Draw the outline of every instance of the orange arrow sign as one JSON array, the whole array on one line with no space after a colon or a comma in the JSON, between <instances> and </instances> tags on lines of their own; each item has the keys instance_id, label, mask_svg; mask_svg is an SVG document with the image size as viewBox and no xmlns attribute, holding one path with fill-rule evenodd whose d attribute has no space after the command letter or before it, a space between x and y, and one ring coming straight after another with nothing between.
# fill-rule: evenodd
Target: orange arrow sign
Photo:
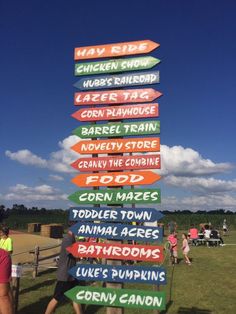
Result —
<instances>
[{"instance_id":1,"label":"orange arrow sign","mask_svg":"<svg viewBox=\"0 0 236 314\"><path fill-rule=\"evenodd\" d=\"M101 45L81 47L75 48L74 53L74 60L79 60L99 58L110 57L124 56L131 55L148 53L161 45L159 44L149 40L140 40L142 41L137 41L118 43Z\"/></svg>"},{"instance_id":2,"label":"orange arrow sign","mask_svg":"<svg viewBox=\"0 0 236 314\"><path fill-rule=\"evenodd\" d=\"M146 137L142 138L117 139L93 140L95 141L87 140L80 141L70 148L81 154L98 154L115 153L138 152L156 152L160 151L160 138L156 137Z\"/></svg>"},{"instance_id":3,"label":"orange arrow sign","mask_svg":"<svg viewBox=\"0 0 236 314\"><path fill-rule=\"evenodd\" d=\"M72 179L71 182L75 184L80 187L86 187L107 186L114 186L137 185L145 185L152 184L157 181L161 179L161 176L151 171L139 171L133 172L119 172L101 173L85 174L81 174Z\"/></svg>"}]
</instances>

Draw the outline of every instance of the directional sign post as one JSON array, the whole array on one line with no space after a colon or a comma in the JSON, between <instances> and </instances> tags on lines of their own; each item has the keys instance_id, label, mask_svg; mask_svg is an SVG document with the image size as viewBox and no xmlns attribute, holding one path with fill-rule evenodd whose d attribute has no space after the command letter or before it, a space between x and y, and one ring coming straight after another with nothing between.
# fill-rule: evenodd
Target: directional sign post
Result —
<instances>
[{"instance_id":1,"label":"directional sign post","mask_svg":"<svg viewBox=\"0 0 236 314\"><path fill-rule=\"evenodd\" d=\"M159 83L159 71L154 71L150 72L135 73L127 74L110 75L98 76L93 76L80 79L79 81L74 84L74 87L78 88L81 90L91 90L113 88L142 85L147 85Z\"/></svg>"},{"instance_id":2,"label":"directional sign post","mask_svg":"<svg viewBox=\"0 0 236 314\"><path fill-rule=\"evenodd\" d=\"M162 228L156 227L137 226L120 224L104 223L96 223L78 222L77 224L72 226L70 229L75 235L85 237L90 237L106 239L123 240L129 240L154 242L158 241L159 242L163 240L163 235Z\"/></svg>"},{"instance_id":3,"label":"directional sign post","mask_svg":"<svg viewBox=\"0 0 236 314\"><path fill-rule=\"evenodd\" d=\"M150 40L142 40L140 41L124 42L120 43L108 44L102 45L90 46L75 48L74 55L74 59L76 60L91 59L97 58L112 57L132 55L149 53L160 46L161 45Z\"/></svg>"},{"instance_id":4,"label":"directional sign post","mask_svg":"<svg viewBox=\"0 0 236 314\"><path fill-rule=\"evenodd\" d=\"M131 105L115 106L96 108L87 108L81 109L72 114L72 118L73 117L78 120L83 122L87 121L91 122L92 121L117 120L121 119L142 118L153 118L159 116L158 103L149 103L151 104Z\"/></svg>"},{"instance_id":5,"label":"directional sign post","mask_svg":"<svg viewBox=\"0 0 236 314\"><path fill-rule=\"evenodd\" d=\"M129 267L121 265L121 260L125 260L162 263L163 259L163 247L154 245L134 245L118 242L122 240L133 240L141 242L157 242L162 241L163 229L157 226L157 221L164 216L153 208L135 208L136 204L159 204L161 200L160 189L151 189L135 188L136 185L145 185L152 184L162 178L156 172L145 169L160 169L161 165L160 154L153 154L160 151L160 138L156 136L160 131L160 121L155 120L159 115L159 104L151 102L163 94L146 86L160 83L160 72L152 68L161 61L151 55L139 56L156 49L160 45L149 40L136 41L75 48L74 60L89 60L75 64L75 76L80 76L79 80L73 86L81 90L74 94L74 104L78 106L97 105L96 107L83 107L71 115L81 122L91 122L91 124L81 125L72 132L82 139L70 148L80 154L91 154L92 157L80 158L70 165L81 173L71 180L74 184L88 189L78 191L70 195L68 199L82 206L70 208L70 219L78 223L69 229L76 235L88 237L107 239L107 243L78 242L67 248L68 252L77 258L98 258L107 260L107 265L78 265L70 270L70 274L78 280L93 280L106 282L106 288L88 287L78 286L65 293L69 298L78 303L105 305L107 309L106 314L123 314L122 308L127 307L154 310L155 313L165 308L165 293L161 292L123 289L123 282L144 283L153 284L156 291L156 285L166 284L166 271L160 267ZM142 225L124 224L134 222L155 222L152 224ZM131 204L132 208L123 208L123 204ZM99 154L108 154L108 157L100 157ZM111 207L100 207L103 203ZM98 60L111 57L113 59ZM141 154L133 156L137 151ZM133 119L144 119L138 121ZM126 58L133 55L140 55ZM123 89L130 86L130 89ZM144 86L140 88L135 86ZM96 121L105 121L101 123Z\"/></svg>"},{"instance_id":6,"label":"directional sign post","mask_svg":"<svg viewBox=\"0 0 236 314\"><path fill-rule=\"evenodd\" d=\"M161 179L161 176L160 176L154 172L150 171L139 171L135 172L115 172L95 174L81 174L70 180L75 184L80 187L106 186L124 186L131 185L129 186L138 185L143 185L152 184L157 181Z\"/></svg>"},{"instance_id":7,"label":"directional sign post","mask_svg":"<svg viewBox=\"0 0 236 314\"><path fill-rule=\"evenodd\" d=\"M117 189L115 190L80 190L70 195L68 199L78 204L135 204L133 203L142 204L158 204L161 200L160 189Z\"/></svg>"},{"instance_id":8,"label":"directional sign post","mask_svg":"<svg viewBox=\"0 0 236 314\"><path fill-rule=\"evenodd\" d=\"M146 155L124 156L117 156L101 157L90 159L92 158L80 158L76 161L71 164L73 168L81 172L113 170L113 171L122 169L125 170L131 169L135 170L140 169L160 169L161 163L161 159L159 154L150 154Z\"/></svg>"},{"instance_id":9,"label":"directional sign post","mask_svg":"<svg viewBox=\"0 0 236 314\"><path fill-rule=\"evenodd\" d=\"M148 137L146 138L141 138L119 139L109 139L92 141L86 140L81 141L71 147L71 149L81 154L106 154L111 153L111 154L115 153L142 152L156 152L160 151L160 138L156 137Z\"/></svg>"},{"instance_id":10,"label":"directional sign post","mask_svg":"<svg viewBox=\"0 0 236 314\"><path fill-rule=\"evenodd\" d=\"M86 125L82 125L73 131L73 133L81 138L86 138L109 137L126 136L158 134L160 133L160 121L144 121L140 122L120 123L97 124Z\"/></svg>"},{"instance_id":11,"label":"directional sign post","mask_svg":"<svg viewBox=\"0 0 236 314\"><path fill-rule=\"evenodd\" d=\"M130 71L139 70L143 70L150 69L160 62L160 60L152 57L150 56L146 56L148 57L140 57L125 59L114 59L106 61L101 61L75 64L75 76L89 75L94 74L113 73Z\"/></svg>"},{"instance_id":12,"label":"directional sign post","mask_svg":"<svg viewBox=\"0 0 236 314\"><path fill-rule=\"evenodd\" d=\"M126 222L134 222L132 221L141 222L151 222L160 220L164 215L160 212L153 208L140 208L138 207L134 209L132 208L122 208L116 207L118 208L110 207L71 207L70 210L69 221L92 221L96 220L103 221Z\"/></svg>"},{"instance_id":13,"label":"directional sign post","mask_svg":"<svg viewBox=\"0 0 236 314\"><path fill-rule=\"evenodd\" d=\"M147 284L155 284L166 285L166 272L163 267L159 267L151 266L153 267L137 266L127 266L99 265L77 264L75 267L71 268L69 272L72 276L78 280L93 281L118 282L127 282Z\"/></svg>"},{"instance_id":14,"label":"directional sign post","mask_svg":"<svg viewBox=\"0 0 236 314\"><path fill-rule=\"evenodd\" d=\"M97 91L79 92L74 94L74 105L97 105L112 104L135 103L139 103L150 102L159 97L163 94L151 88L147 88L145 89L135 89L115 90Z\"/></svg>"},{"instance_id":15,"label":"directional sign post","mask_svg":"<svg viewBox=\"0 0 236 314\"><path fill-rule=\"evenodd\" d=\"M136 290L124 289L119 289L91 287L77 286L70 290L65 293L66 296L74 302L78 303L87 304L101 305L117 307L138 308L151 310L152 309L165 310L165 292L157 292Z\"/></svg>"}]
</instances>

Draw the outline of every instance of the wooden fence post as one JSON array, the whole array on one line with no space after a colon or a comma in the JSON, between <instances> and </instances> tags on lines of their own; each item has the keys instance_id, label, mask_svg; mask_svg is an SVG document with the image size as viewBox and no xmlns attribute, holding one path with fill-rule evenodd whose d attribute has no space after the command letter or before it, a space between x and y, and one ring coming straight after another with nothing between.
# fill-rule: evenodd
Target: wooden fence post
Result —
<instances>
[{"instance_id":1,"label":"wooden fence post","mask_svg":"<svg viewBox=\"0 0 236 314\"><path fill-rule=\"evenodd\" d=\"M17 314L18 309L19 297L20 282L21 270L21 265L19 262L17 265L13 265L13 267L15 267L14 271L14 275L12 271L12 275L11 286L12 291L12 295L13 309L13 313L16 314Z\"/></svg>"},{"instance_id":2,"label":"wooden fence post","mask_svg":"<svg viewBox=\"0 0 236 314\"><path fill-rule=\"evenodd\" d=\"M35 246L34 259L34 264L33 275L32 273L34 279L35 278L36 278L38 274L38 270L39 256L39 246Z\"/></svg>"}]
</instances>

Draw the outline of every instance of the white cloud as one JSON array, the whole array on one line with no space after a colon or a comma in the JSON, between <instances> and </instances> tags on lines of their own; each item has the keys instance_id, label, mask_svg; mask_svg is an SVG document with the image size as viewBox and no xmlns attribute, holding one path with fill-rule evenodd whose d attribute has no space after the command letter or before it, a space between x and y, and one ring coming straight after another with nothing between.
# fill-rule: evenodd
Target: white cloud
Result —
<instances>
[{"instance_id":1,"label":"white cloud","mask_svg":"<svg viewBox=\"0 0 236 314\"><path fill-rule=\"evenodd\" d=\"M73 135L72 135L59 142L59 144L60 150L51 153L48 162L48 168L57 172L68 173L72 173L76 171L70 166L71 163L79 158L79 154L70 149L71 145L72 146L80 140L77 136Z\"/></svg>"},{"instance_id":2,"label":"white cloud","mask_svg":"<svg viewBox=\"0 0 236 314\"><path fill-rule=\"evenodd\" d=\"M63 177L58 175L54 175L50 174L49 177L50 180L57 181L62 181L65 179Z\"/></svg>"},{"instance_id":3,"label":"white cloud","mask_svg":"<svg viewBox=\"0 0 236 314\"><path fill-rule=\"evenodd\" d=\"M6 156L13 160L17 161L22 164L44 168L47 168L56 172L67 173L72 173L76 171L70 166L71 163L79 158L79 154L69 148L79 141L79 137L72 135L61 141L58 144L60 148L58 151L51 153L48 161L36 155L28 150L20 150L16 152L12 152L8 150L5 152Z\"/></svg>"},{"instance_id":4,"label":"white cloud","mask_svg":"<svg viewBox=\"0 0 236 314\"><path fill-rule=\"evenodd\" d=\"M185 188L192 191L205 194L209 193L230 192L236 191L236 180L230 181L223 180L211 178L195 177L183 177L171 176L167 176L164 180L164 182L168 185L181 188Z\"/></svg>"},{"instance_id":5,"label":"white cloud","mask_svg":"<svg viewBox=\"0 0 236 314\"><path fill-rule=\"evenodd\" d=\"M185 148L181 146L177 146L169 147L165 145L161 145L161 174L164 175L189 176L195 176L210 175L227 172L233 168L232 164L226 162L224 163L215 163L209 159L205 159L196 151L190 148Z\"/></svg>"},{"instance_id":6,"label":"white cloud","mask_svg":"<svg viewBox=\"0 0 236 314\"><path fill-rule=\"evenodd\" d=\"M46 184L33 187L28 186L21 184L17 184L14 186L9 188L9 193L5 194L6 195L1 195L1 199L7 201L18 201L22 202L41 201L52 201L63 200L63 201L67 200L67 194L63 193L59 190L54 188L54 187L47 185Z\"/></svg>"},{"instance_id":7,"label":"white cloud","mask_svg":"<svg viewBox=\"0 0 236 314\"><path fill-rule=\"evenodd\" d=\"M162 202L161 209L164 210L182 210L187 209L192 211L203 210L213 210L222 208L228 210L235 211L236 205L236 197L228 194L222 193L218 193L220 194L208 195L204 195L195 196L197 195L182 198L173 196L168 197L164 197L162 198Z\"/></svg>"},{"instance_id":8,"label":"white cloud","mask_svg":"<svg viewBox=\"0 0 236 314\"><path fill-rule=\"evenodd\" d=\"M44 159L34 154L27 149L23 149L16 152L12 152L8 150L5 152L6 156L13 160L17 161L25 165L29 165L45 168L47 167L47 161Z\"/></svg>"}]
</instances>

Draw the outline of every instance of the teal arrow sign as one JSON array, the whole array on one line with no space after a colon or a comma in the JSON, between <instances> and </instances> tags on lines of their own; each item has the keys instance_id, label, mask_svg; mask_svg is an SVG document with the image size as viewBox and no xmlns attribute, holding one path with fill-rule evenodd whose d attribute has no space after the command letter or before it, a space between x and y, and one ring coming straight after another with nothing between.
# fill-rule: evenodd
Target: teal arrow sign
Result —
<instances>
[{"instance_id":1,"label":"teal arrow sign","mask_svg":"<svg viewBox=\"0 0 236 314\"><path fill-rule=\"evenodd\" d=\"M98 190L100 191L92 190L80 190L70 195L68 199L78 204L128 204L161 203L161 194L160 189L117 189L115 190Z\"/></svg>"},{"instance_id":2,"label":"teal arrow sign","mask_svg":"<svg viewBox=\"0 0 236 314\"><path fill-rule=\"evenodd\" d=\"M95 74L111 73L122 72L140 70L150 69L160 62L160 60L151 56L147 56L145 57L141 57L121 59L114 59L106 61L91 62L81 63L75 64L75 76L77 76Z\"/></svg>"},{"instance_id":3,"label":"teal arrow sign","mask_svg":"<svg viewBox=\"0 0 236 314\"><path fill-rule=\"evenodd\" d=\"M160 76L159 71L149 71L147 72L136 73L124 74L112 75L98 76L94 76L80 79L79 81L73 85L81 90L92 90L101 89L114 88L130 86L155 84L160 82L159 77Z\"/></svg>"},{"instance_id":4,"label":"teal arrow sign","mask_svg":"<svg viewBox=\"0 0 236 314\"><path fill-rule=\"evenodd\" d=\"M73 133L83 139L90 138L116 137L119 136L139 135L160 134L160 121L143 121L141 122L119 123L97 124L86 125L82 125L73 131Z\"/></svg>"}]
</instances>

